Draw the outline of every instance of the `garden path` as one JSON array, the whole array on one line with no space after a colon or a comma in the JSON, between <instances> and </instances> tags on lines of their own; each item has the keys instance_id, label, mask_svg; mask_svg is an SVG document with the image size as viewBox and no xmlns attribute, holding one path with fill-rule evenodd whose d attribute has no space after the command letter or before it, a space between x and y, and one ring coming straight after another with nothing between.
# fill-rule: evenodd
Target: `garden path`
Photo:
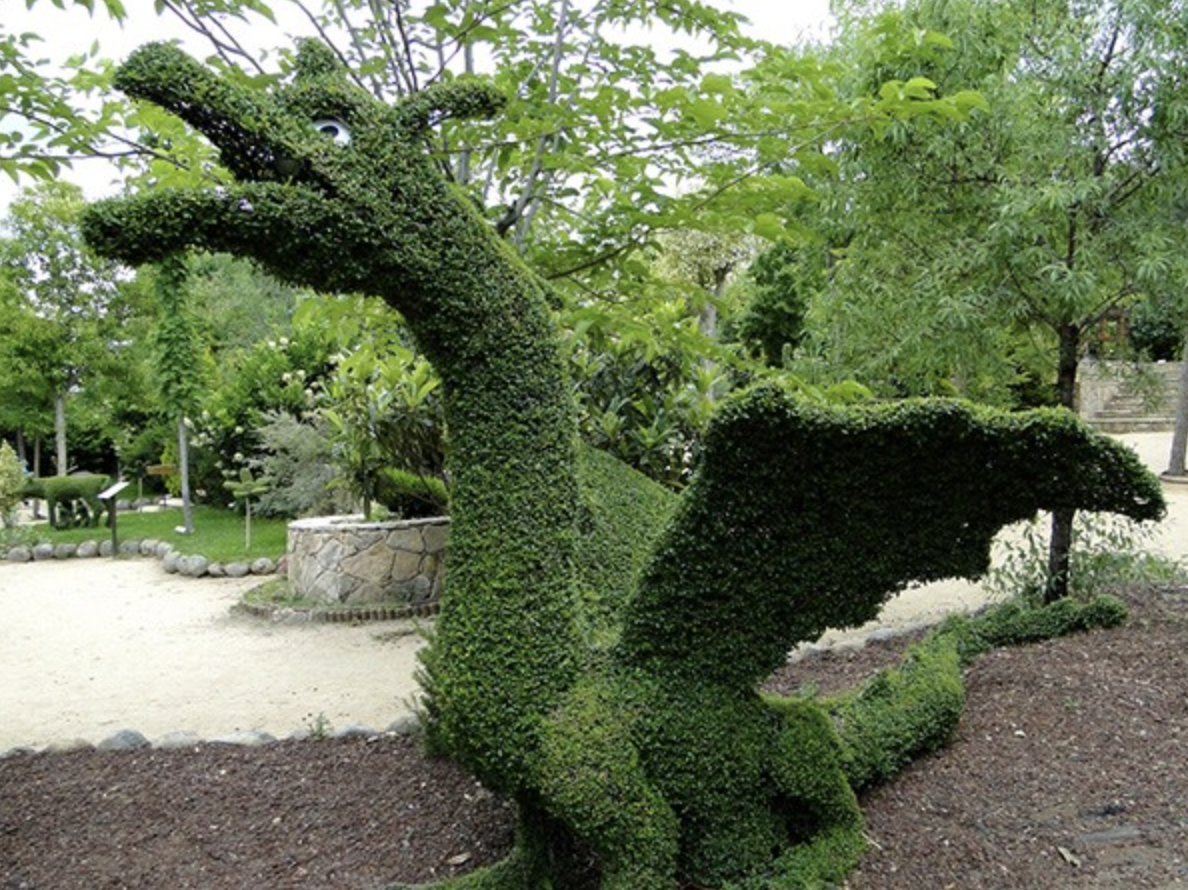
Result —
<instances>
[{"instance_id":1,"label":"garden path","mask_svg":"<svg viewBox=\"0 0 1188 890\"><path fill-rule=\"evenodd\" d=\"M172 731L189 730L206 739L255 728L282 738L323 718L333 729L360 724L382 729L410 711L407 700L416 690L412 679L419 636L393 636L394 622L356 625L270 622L229 612L242 593L261 579L194 579L165 574L155 560L74 560L0 566L0 750L81 739L95 743L121 729L136 729L152 740Z\"/></svg>"}]
</instances>

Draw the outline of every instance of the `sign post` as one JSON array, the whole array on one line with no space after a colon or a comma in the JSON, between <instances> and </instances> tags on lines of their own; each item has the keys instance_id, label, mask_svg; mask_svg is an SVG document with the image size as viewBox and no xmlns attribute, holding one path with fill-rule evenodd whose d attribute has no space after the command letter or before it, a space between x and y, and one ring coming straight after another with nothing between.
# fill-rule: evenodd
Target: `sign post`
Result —
<instances>
[{"instance_id":1,"label":"sign post","mask_svg":"<svg viewBox=\"0 0 1188 890\"><path fill-rule=\"evenodd\" d=\"M98 493L97 497L106 504L108 512L112 539L112 555L114 559L118 554L118 541L116 496L130 484L128 481L119 481Z\"/></svg>"}]
</instances>

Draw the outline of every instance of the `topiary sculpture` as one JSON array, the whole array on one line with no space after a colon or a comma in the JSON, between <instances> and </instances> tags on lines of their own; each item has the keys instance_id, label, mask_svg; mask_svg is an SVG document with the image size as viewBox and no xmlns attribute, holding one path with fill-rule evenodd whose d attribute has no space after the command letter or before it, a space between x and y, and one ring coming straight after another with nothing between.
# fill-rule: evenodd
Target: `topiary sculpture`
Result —
<instances>
[{"instance_id":1,"label":"topiary sculpture","mask_svg":"<svg viewBox=\"0 0 1188 890\"><path fill-rule=\"evenodd\" d=\"M508 861L457 880L465 887L566 888L592 862L604 888L668 890L683 881L705 886L801 886L839 877L861 848L861 817L843 767L838 738L822 709L760 699L754 686L798 641L873 617L886 597L912 580L983 572L991 536L1001 525L1046 506L1103 509L1152 518L1163 508L1157 483L1129 453L1061 414L1008 417L945 403L839 410L806 406L777 386L762 386L728 403L709 433L701 469L618 615L621 632L589 646L594 627L582 599L588 540L614 537L579 495L579 478L607 480L616 474L604 464L580 471L573 408L544 288L492 232L467 199L438 177L420 142L426 126L445 115L493 115L502 103L488 85L466 80L443 83L386 108L353 86L325 46L301 45L294 80L270 96L234 86L166 45L145 46L118 70L117 86L179 115L210 137L240 184L210 191L164 192L98 203L84 218L85 237L101 252L138 264L193 245L252 257L281 277L323 290L377 294L401 311L442 378L453 481L449 586L425 668L431 741L519 804L518 846ZM633 573L602 570L596 584L623 583ZM638 547L609 548L622 565L635 560ZM632 518L612 492L605 504Z\"/></svg>"},{"instance_id":2,"label":"topiary sculpture","mask_svg":"<svg viewBox=\"0 0 1188 890\"><path fill-rule=\"evenodd\" d=\"M37 480L47 503L47 515L51 526L57 529L76 527L96 527L106 511L106 505L98 498L98 494L108 487L111 481L108 475L84 473L78 475L46 477ZM110 526L111 518L109 514L105 523Z\"/></svg>"}]
</instances>

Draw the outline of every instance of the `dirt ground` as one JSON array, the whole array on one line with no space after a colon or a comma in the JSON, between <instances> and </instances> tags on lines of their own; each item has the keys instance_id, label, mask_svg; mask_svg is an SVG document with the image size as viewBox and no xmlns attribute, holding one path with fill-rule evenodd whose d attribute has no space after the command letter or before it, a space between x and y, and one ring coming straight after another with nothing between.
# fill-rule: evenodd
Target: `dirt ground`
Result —
<instances>
[{"instance_id":1,"label":"dirt ground","mask_svg":"<svg viewBox=\"0 0 1188 890\"><path fill-rule=\"evenodd\" d=\"M1183 590L1135 595L1132 621L1123 628L990 654L968 671L968 707L954 742L863 799L870 848L846 886L851 890L1184 890L1188 883L1188 596ZM0 759L0 888L7 890L178 890L377 890L392 881L426 881L495 861L509 849L512 817L509 807L448 763L427 758L413 738L355 739L279 743L258 748L203 744L186 750L23 754ZM849 687L898 657L897 643L810 655L771 678L773 689Z\"/></svg>"}]
</instances>

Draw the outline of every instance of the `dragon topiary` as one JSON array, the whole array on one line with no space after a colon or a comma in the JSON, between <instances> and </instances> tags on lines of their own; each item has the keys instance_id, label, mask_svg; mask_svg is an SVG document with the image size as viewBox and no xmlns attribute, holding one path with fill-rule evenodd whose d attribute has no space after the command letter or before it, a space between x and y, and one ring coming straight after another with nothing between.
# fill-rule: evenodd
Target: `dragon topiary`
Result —
<instances>
[{"instance_id":1,"label":"dragon topiary","mask_svg":"<svg viewBox=\"0 0 1188 890\"><path fill-rule=\"evenodd\" d=\"M1000 526L1044 508L1076 507L1155 518L1163 507L1158 485L1131 454L1060 413L1002 415L947 402L839 409L808 405L776 384L761 385L727 402L708 433L699 472L639 572L602 572L597 583L621 586L616 632L593 645L584 595L587 539L605 532L578 479L593 478L595 502L617 471L603 463L591 474L579 459L574 411L545 287L495 235L466 197L440 178L423 146L424 129L445 116L495 115L502 98L478 80L447 81L387 107L355 87L328 48L309 41L300 45L293 79L270 94L231 84L168 45L146 45L118 69L117 87L179 115L210 138L238 184L211 190L165 191L97 203L84 217L85 237L99 251L137 265L192 246L249 256L282 278L326 291L371 293L399 309L443 380L453 480L449 580L434 640L426 655L427 727L432 743L519 804L518 846L506 861L456 880L459 887L561 888L594 867L603 888L668 890L680 884L796 887L838 879L861 850L861 816L845 771L840 740L823 708L760 698L755 686L800 641L874 617L885 599L912 581L984 572L991 537ZM610 558L629 563L638 551L626 546ZM632 518L631 504L617 503L618 516Z\"/></svg>"}]
</instances>

